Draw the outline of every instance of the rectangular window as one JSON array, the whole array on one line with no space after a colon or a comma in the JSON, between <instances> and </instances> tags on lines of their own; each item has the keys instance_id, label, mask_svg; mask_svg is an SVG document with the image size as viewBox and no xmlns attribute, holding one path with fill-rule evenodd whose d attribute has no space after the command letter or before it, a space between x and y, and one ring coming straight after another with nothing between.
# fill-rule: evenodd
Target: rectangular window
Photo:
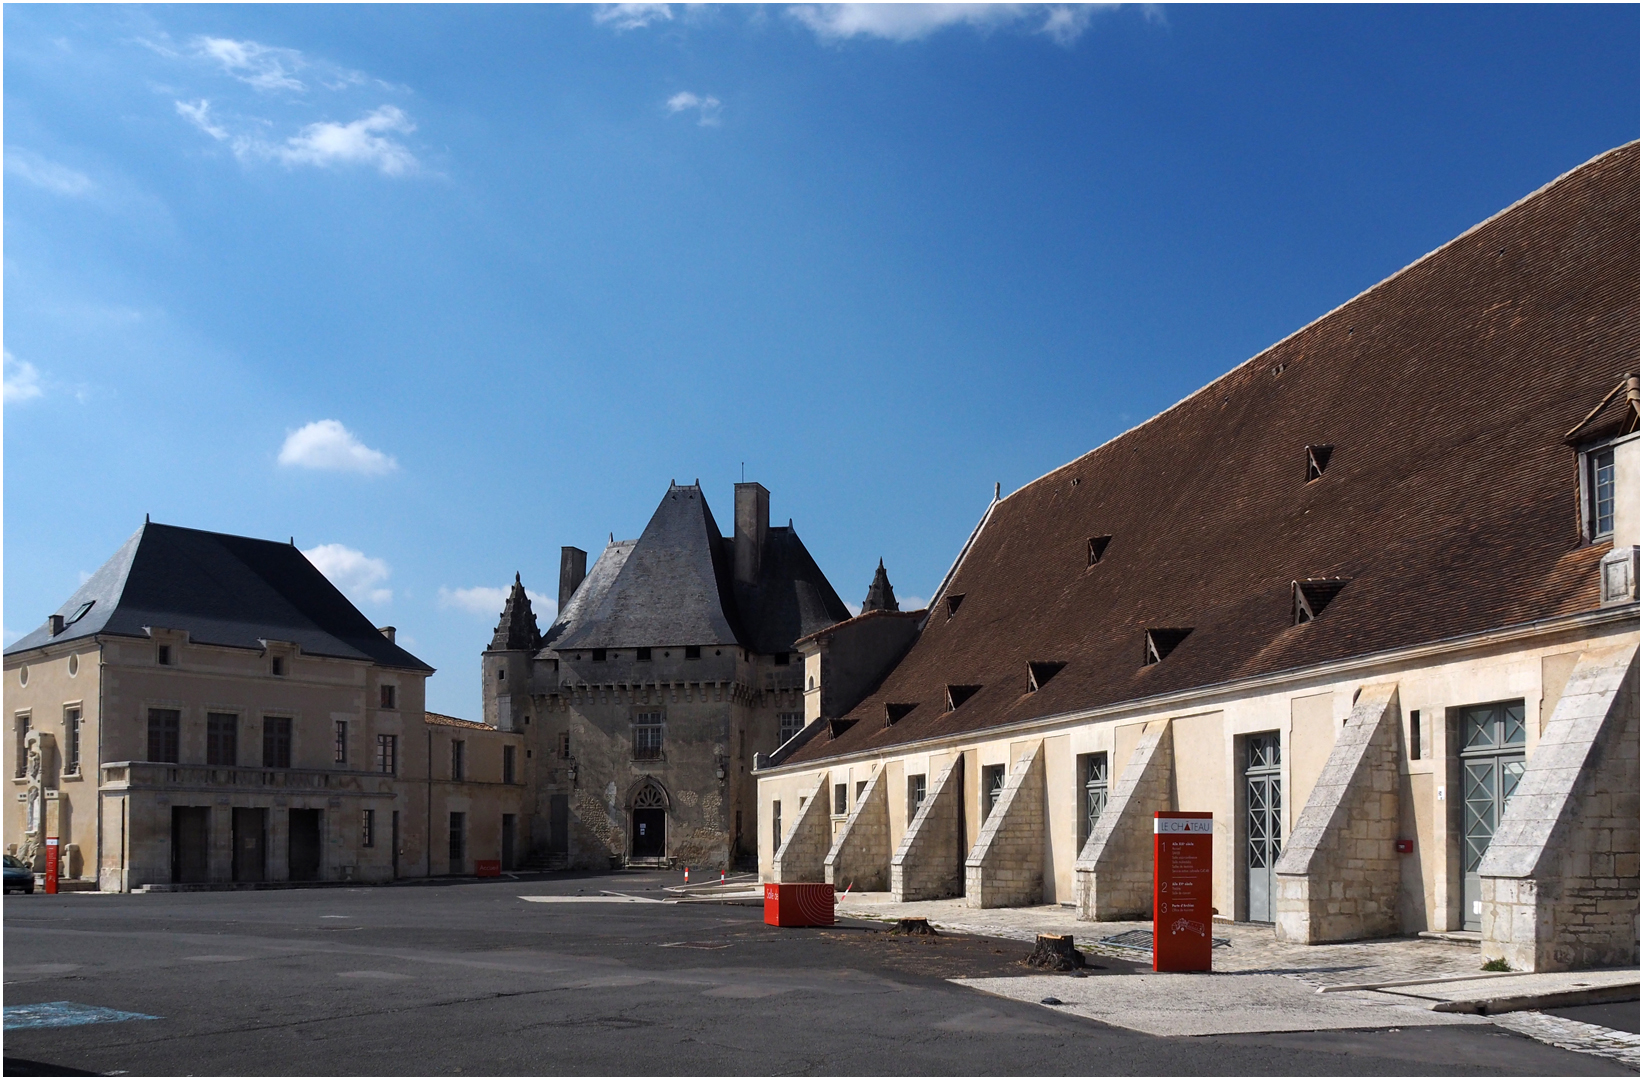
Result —
<instances>
[{"instance_id":1,"label":"rectangular window","mask_svg":"<svg viewBox=\"0 0 1643 1080\"><path fill-rule=\"evenodd\" d=\"M157 663L161 666L169 666L171 663L171 649L169 645L160 645L157 649Z\"/></svg>"},{"instance_id":2,"label":"rectangular window","mask_svg":"<svg viewBox=\"0 0 1643 1080\"><path fill-rule=\"evenodd\" d=\"M849 809L847 784L839 783L834 785L834 814L841 816L846 815Z\"/></svg>"},{"instance_id":3,"label":"rectangular window","mask_svg":"<svg viewBox=\"0 0 1643 1080\"><path fill-rule=\"evenodd\" d=\"M384 709L396 709L396 687L391 684L384 684L379 687L380 697L380 707Z\"/></svg>"},{"instance_id":4,"label":"rectangular window","mask_svg":"<svg viewBox=\"0 0 1643 1080\"><path fill-rule=\"evenodd\" d=\"M30 714L18 714L15 719L15 734L16 738L15 755L15 777L24 777L26 773L26 741L30 728Z\"/></svg>"},{"instance_id":5,"label":"rectangular window","mask_svg":"<svg viewBox=\"0 0 1643 1080\"><path fill-rule=\"evenodd\" d=\"M367 848L374 847L374 810L368 809L362 811L361 836L361 846Z\"/></svg>"},{"instance_id":6,"label":"rectangular window","mask_svg":"<svg viewBox=\"0 0 1643 1080\"><path fill-rule=\"evenodd\" d=\"M377 753L376 758L378 771L383 774L392 775L397 772L397 736L388 734L378 734L377 739Z\"/></svg>"},{"instance_id":7,"label":"rectangular window","mask_svg":"<svg viewBox=\"0 0 1643 1080\"><path fill-rule=\"evenodd\" d=\"M265 716L263 722L263 759L262 763L264 768L291 768L292 734L292 720L288 717L273 717Z\"/></svg>"},{"instance_id":8,"label":"rectangular window","mask_svg":"<svg viewBox=\"0 0 1643 1080\"><path fill-rule=\"evenodd\" d=\"M175 763L179 761L179 745L180 711L171 709L150 709L148 716L148 761Z\"/></svg>"},{"instance_id":9,"label":"rectangular window","mask_svg":"<svg viewBox=\"0 0 1643 1080\"><path fill-rule=\"evenodd\" d=\"M591 649L591 661L597 663L603 663L607 661L607 649Z\"/></svg>"},{"instance_id":10,"label":"rectangular window","mask_svg":"<svg viewBox=\"0 0 1643 1080\"><path fill-rule=\"evenodd\" d=\"M789 666L791 661L790 653L784 652L774 653L774 662L775 666Z\"/></svg>"},{"instance_id":11,"label":"rectangular window","mask_svg":"<svg viewBox=\"0 0 1643 1080\"><path fill-rule=\"evenodd\" d=\"M503 747L502 766L502 783L507 784L515 784L515 766L516 748L510 744Z\"/></svg>"},{"instance_id":12,"label":"rectangular window","mask_svg":"<svg viewBox=\"0 0 1643 1080\"><path fill-rule=\"evenodd\" d=\"M691 645L684 648L685 659L689 660L700 659L701 654L701 650L700 646L695 645Z\"/></svg>"},{"instance_id":13,"label":"rectangular window","mask_svg":"<svg viewBox=\"0 0 1643 1080\"><path fill-rule=\"evenodd\" d=\"M908 811L907 818L910 825L925 799L926 789L926 774L915 774L907 777L908 799Z\"/></svg>"},{"instance_id":14,"label":"rectangular window","mask_svg":"<svg viewBox=\"0 0 1643 1080\"><path fill-rule=\"evenodd\" d=\"M455 867L465 861L465 812L449 812L449 860Z\"/></svg>"},{"instance_id":15,"label":"rectangular window","mask_svg":"<svg viewBox=\"0 0 1643 1080\"><path fill-rule=\"evenodd\" d=\"M571 748L570 733L568 731L560 733L559 748L559 755L561 759L569 759L571 756Z\"/></svg>"},{"instance_id":16,"label":"rectangular window","mask_svg":"<svg viewBox=\"0 0 1643 1080\"><path fill-rule=\"evenodd\" d=\"M1615 525L1615 449L1611 448L1590 452L1587 456L1587 482L1589 494L1591 538L1595 540L1612 535Z\"/></svg>"},{"instance_id":17,"label":"rectangular window","mask_svg":"<svg viewBox=\"0 0 1643 1080\"><path fill-rule=\"evenodd\" d=\"M779 851L782 839L781 802L777 800L772 802L773 853Z\"/></svg>"},{"instance_id":18,"label":"rectangular window","mask_svg":"<svg viewBox=\"0 0 1643 1080\"><path fill-rule=\"evenodd\" d=\"M284 658L279 656L274 656L271 660L271 674L275 676L283 676L285 672Z\"/></svg>"},{"instance_id":19,"label":"rectangular window","mask_svg":"<svg viewBox=\"0 0 1643 1080\"><path fill-rule=\"evenodd\" d=\"M663 755L663 713L637 713L633 729L633 755L635 759L642 760L660 759Z\"/></svg>"},{"instance_id":20,"label":"rectangular window","mask_svg":"<svg viewBox=\"0 0 1643 1080\"><path fill-rule=\"evenodd\" d=\"M1422 751L1421 744L1422 739L1421 724L1421 714L1419 710L1411 710L1410 715L1409 755L1411 760L1420 760Z\"/></svg>"},{"instance_id":21,"label":"rectangular window","mask_svg":"<svg viewBox=\"0 0 1643 1080\"><path fill-rule=\"evenodd\" d=\"M80 773L80 732L82 713L78 707L67 707L64 716L64 757L66 773L76 775Z\"/></svg>"},{"instance_id":22,"label":"rectangular window","mask_svg":"<svg viewBox=\"0 0 1643 1080\"><path fill-rule=\"evenodd\" d=\"M237 763L237 730L238 716L233 713L207 713L207 764L220 767L234 767Z\"/></svg>"},{"instance_id":23,"label":"rectangular window","mask_svg":"<svg viewBox=\"0 0 1643 1080\"><path fill-rule=\"evenodd\" d=\"M867 787L868 781L858 781L856 785L855 796L856 802L859 803Z\"/></svg>"},{"instance_id":24,"label":"rectangular window","mask_svg":"<svg viewBox=\"0 0 1643 1080\"><path fill-rule=\"evenodd\" d=\"M650 647L641 647L636 650L636 660L642 662L648 662L652 659Z\"/></svg>"},{"instance_id":25,"label":"rectangular window","mask_svg":"<svg viewBox=\"0 0 1643 1080\"><path fill-rule=\"evenodd\" d=\"M1080 824L1080 847L1086 841L1093 831L1107 803L1109 782L1108 757L1105 752L1083 755L1080 759L1080 778L1082 782L1083 811L1079 818Z\"/></svg>"},{"instance_id":26,"label":"rectangular window","mask_svg":"<svg viewBox=\"0 0 1643 1080\"><path fill-rule=\"evenodd\" d=\"M465 742L461 740L452 740L451 745L451 779L456 781L465 780Z\"/></svg>"},{"instance_id":27,"label":"rectangular window","mask_svg":"<svg viewBox=\"0 0 1643 1080\"><path fill-rule=\"evenodd\" d=\"M991 814L1003 792L1006 776L1006 767L1000 764L983 766L982 771L982 785L984 802L983 811L984 822Z\"/></svg>"},{"instance_id":28,"label":"rectangular window","mask_svg":"<svg viewBox=\"0 0 1643 1080\"><path fill-rule=\"evenodd\" d=\"M348 721L336 721L334 725L335 731L334 762L339 765L346 765L348 761Z\"/></svg>"},{"instance_id":29,"label":"rectangular window","mask_svg":"<svg viewBox=\"0 0 1643 1080\"><path fill-rule=\"evenodd\" d=\"M802 730L804 723L804 717L802 712L785 712L780 714L780 721L779 744L784 744Z\"/></svg>"}]
</instances>

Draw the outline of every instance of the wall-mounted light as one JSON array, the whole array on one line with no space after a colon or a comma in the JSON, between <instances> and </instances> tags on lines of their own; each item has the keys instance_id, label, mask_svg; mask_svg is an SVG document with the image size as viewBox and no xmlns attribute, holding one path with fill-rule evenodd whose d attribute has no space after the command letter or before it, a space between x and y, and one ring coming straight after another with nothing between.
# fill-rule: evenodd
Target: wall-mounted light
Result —
<instances>
[{"instance_id":1,"label":"wall-mounted light","mask_svg":"<svg viewBox=\"0 0 1643 1080\"><path fill-rule=\"evenodd\" d=\"M576 783L578 774L578 766L574 760L568 766L567 771L570 782L574 785Z\"/></svg>"}]
</instances>

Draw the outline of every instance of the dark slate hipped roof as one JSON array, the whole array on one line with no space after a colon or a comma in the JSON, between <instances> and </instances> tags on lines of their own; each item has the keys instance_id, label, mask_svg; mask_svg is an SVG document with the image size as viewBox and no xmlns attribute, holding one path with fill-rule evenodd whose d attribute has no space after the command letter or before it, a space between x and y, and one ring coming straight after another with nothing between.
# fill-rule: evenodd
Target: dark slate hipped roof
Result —
<instances>
[{"instance_id":1,"label":"dark slate hipped roof","mask_svg":"<svg viewBox=\"0 0 1643 1080\"><path fill-rule=\"evenodd\" d=\"M914 646L833 737L815 738L788 759L794 764L1209 687L1598 609L1598 563L1611 546L1581 541L1572 434L1632 425L1623 388L1639 360L1639 147L1633 143L1600 156L1293 334L1169 410L999 501L944 589L962 608L932 600L932 614ZM1293 581L1342 578L1348 582L1314 621L1292 626ZM1160 663L1143 664L1147 631L1192 629ZM1067 665L1037 692L1027 693L1030 662ZM1307 447L1332 447L1323 475L1307 480ZM946 686L980 685L957 709L946 709ZM889 702L918 704L891 729L884 720ZM1111 537L1093 563L1091 539Z\"/></svg>"},{"instance_id":2,"label":"dark slate hipped roof","mask_svg":"<svg viewBox=\"0 0 1643 1080\"><path fill-rule=\"evenodd\" d=\"M5 655L100 634L147 638L147 626L187 631L192 642L260 650L262 639L295 642L306 654L371 661L385 666L433 672L432 668L386 638L294 545L152 523L146 523L56 612L68 619L89 602L90 609L53 638L48 622L5 649Z\"/></svg>"},{"instance_id":3,"label":"dark slate hipped roof","mask_svg":"<svg viewBox=\"0 0 1643 1080\"><path fill-rule=\"evenodd\" d=\"M529 597L523 587L518 572L516 580L509 593L491 644L490 650L525 650L539 648L541 637Z\"/></svg>"},{"instance_id":4,"label":"dark slate hipped roof","mask_svg":"<svg viewBox=\"0 0 1643 1080\"><path fill-rule=\"evenodd\" d=\"M611 541L543 638L543 645L552 649L685 645L738 645L763 654L790 651L796 639L850 615L791 527L768 528L758 582L744 585L733 580L733 539L722 536L699 486L672 484L638 540Z\"/></svg>"}]
</instances>

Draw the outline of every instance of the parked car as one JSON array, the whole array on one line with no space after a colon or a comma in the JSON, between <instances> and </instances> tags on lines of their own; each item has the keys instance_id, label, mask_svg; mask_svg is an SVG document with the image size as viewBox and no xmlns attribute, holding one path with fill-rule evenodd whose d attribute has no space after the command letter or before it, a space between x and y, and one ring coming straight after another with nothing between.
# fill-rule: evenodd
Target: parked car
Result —
<instances>
[{"instance_id":1,"label":"parked car","mask_svg":"<svg viewBox=\"0 0 1643 1080\"><path fill-rule=\"evenodd\" d=\"M26 893L32 893L34 889L34 875L31 869L27 867L19 860L7 853L4 857L4 892L9 893L15 888L19 888Z\"/></svg>"}]
</instances>

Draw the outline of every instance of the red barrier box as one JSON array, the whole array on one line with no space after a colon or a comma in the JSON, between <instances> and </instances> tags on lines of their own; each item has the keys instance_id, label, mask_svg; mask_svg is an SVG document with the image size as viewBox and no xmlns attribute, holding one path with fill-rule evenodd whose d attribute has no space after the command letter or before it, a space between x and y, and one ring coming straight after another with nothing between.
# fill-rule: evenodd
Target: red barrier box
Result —
<instances>
[{"instance_id":1,"label":"red barrier box","mask_svg":"<svg viewBox=\"0 0 1643 1080\"><path fill-rule=\"evenodd\" d=\"M480 877L501 877L501 865L500 860L475 860L475 876Z\"/></svg>"},{"instance_id":2,"label":"red barrier box","mask_svg":"<svg viewBox=\"0 0 1643 1080\"><path fill-rule=\"evenodd\" d=\"M1209 972L1211 967L1213 817L1209 812L1156 812L1154 820L1155 856L1154 893L1154 971Z\"/></svg>"},{"instance_id":3,"label":"red barrier box","mask_svg":"<svg viewBox=\"0 0 1643 1080\"><path fill-rule=\"evenodd\" d=\"M834 924L834 889L832 885L821 883L794 883L784 884L768 883L764 885L765 921L768 925L787 927L810 926L830 926Z\"/></svg>"}]
</instances>

